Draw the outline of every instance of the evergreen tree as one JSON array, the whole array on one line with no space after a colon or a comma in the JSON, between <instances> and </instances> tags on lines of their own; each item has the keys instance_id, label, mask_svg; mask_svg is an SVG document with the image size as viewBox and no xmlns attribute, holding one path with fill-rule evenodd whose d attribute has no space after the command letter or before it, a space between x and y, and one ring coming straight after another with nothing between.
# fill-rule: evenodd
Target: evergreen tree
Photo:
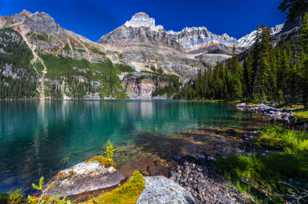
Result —
<instances>
[{"instance_id":1,"label":"evergreen tree","mask_svg":"<svg viewBox=\"0 0 308 204\"><path fill-rule=\"evenodd\" d=\"M252 97L252 93L253 75L253 60L251 54L248 54L244 61L243 72L243 83L244 97L246 98L250 98Z\"/></svg>"},{"instance_id":2,"label":"evergreen tree","mask_svg":"<svg viewBox=\"0 0 308 204\"><path fill-rule=\"evenodd\" d=\"M270 80L269 82L270 74L271 50L270 35L270 31L268 28L262 27L264 28L258 29L262 31L261 32L257 37L257 42L255 49L255 56L254 73L255 77L253 91L254 98L261 100L265 100L268 95L270 87Z\"/></svg>"}]
</instances>

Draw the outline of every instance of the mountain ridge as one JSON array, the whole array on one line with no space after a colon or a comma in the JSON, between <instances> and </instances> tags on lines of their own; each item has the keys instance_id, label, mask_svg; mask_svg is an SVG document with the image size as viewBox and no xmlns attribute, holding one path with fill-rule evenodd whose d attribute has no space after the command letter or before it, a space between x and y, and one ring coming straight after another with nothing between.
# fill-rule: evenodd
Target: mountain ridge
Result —
<instances>
[{"instance_id":1,"label":"mountain ridge","mask_svg":"<svg viewBox=\"0 0 308 204\"><path fill-rule=\"evenodd\" d=\"M117 95L125 93L131 98L152 98L154 93L164 94L161 89L167 90L169 86L178 87L177 77L180 84L193 78L201 71L212 67L217 63L232 57L234 44L238 40L226 34L220 35L212 33L205 27L196 27L184 28L180 31L166 31L162 25L156 25L154 18L143 12L139 12L121 26L102 37L98 43L62 27L48 14L44 12L31 12L24 10L20 13L10 16L0 16L0 29L4 43L0 48L0 54L3 58L0 68L0 75L5 76L2 80L1 89L5 96L0 97L15 97L9 93L10 87L24 80L30 80L25 78L23 73L27 72L31 73L31 82L35 88L25 94L21 93L22 97L38 97L44 99L56 96L64 99L84 97L89 98L112 98ZM9 53L13 52L17 57L20 51L18 47L10 48L15 38L19 39L29 54L24 60L21 67L15 66L9 58ZM242 52L243 48L237 48L236 53ZM113 85L109 84L111 75Z\"/></svg>"}]
</instances>

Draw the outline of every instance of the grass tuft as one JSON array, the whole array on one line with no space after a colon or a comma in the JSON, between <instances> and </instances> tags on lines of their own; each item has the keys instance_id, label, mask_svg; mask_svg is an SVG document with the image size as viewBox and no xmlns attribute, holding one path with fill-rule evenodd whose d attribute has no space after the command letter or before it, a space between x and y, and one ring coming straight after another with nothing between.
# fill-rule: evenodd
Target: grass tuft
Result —
<instances>
[{"instance_id":1,"label":"grass tuft","mask_svg":"<svg viewBox=\"0 0 308 204\"><path fill-rule=\"evenodd\" d=\"M308 120L308 111L297 111L296 113L295 111L295 116L300 119L304 120Z\"/></svg>"},{"instance_id":2,"label":"grass tuft","mask_svg":"<svg viewBox=\"0 0 308 204\"><path fill-rule=\"evenodd\" d=\"M103 204L135 204L137 201L144 188L144 178L143 176L140 172L136 171L132 175L127 182L115 189L109 192L103 193L100 195L90 200L85 202L84 204L98 204L96 203Z\"/></svg>"},{"instance_id":3,"label":"grass tuft","mask_svg":"<svg viewBox=\"0 0 308 204\"><path fill-rule=\"evenodd\" d=\"M266 146L272 148L278 148L282 150L279 152L268 153L267 155L251 154L253 155L235 155L225 158L218 159L216 163L218 168L226 178L230 180L240 191L249 193L255 202L266 203L283 203L287 200L300 198L302 193L308 188L308 135L304 132L285 129L281 127L273 126L264 129L256 143L259 145ZM301 200L302 203L308 200Z\"/></svg>"}]
</instances>

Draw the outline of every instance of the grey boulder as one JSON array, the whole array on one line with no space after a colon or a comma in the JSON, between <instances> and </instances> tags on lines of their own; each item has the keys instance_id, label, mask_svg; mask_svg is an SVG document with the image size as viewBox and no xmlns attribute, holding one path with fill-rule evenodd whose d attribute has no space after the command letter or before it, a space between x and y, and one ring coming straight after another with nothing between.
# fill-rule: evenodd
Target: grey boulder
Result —
<instances>
[{"instance_id":1,"label":"grey boulder","mask_svg":"<svg viewBox=\"0 0 308 204\"><path fill-rule=\"evenodd\" d=\"M138 200L136 204L192 204L196 202L190 192L187 191L181 186L175 182L162 176L157 176L153 177L145 177L145 188Z\"/></svg>"},{"instance_id":2,"label":"grey boulder","mask_svg":"<svg viewBox=\"0 0 308 204\"><path fill-rule=\"evenodd\" d=\"M44 191L44 195L51 195L64 197L82 194L83 193L110 188L114 187L118 185L124 180L124 176L117 171L114 167L106 167L102 165L98 162L82 162L70 168L61 171L56 174L47 185Z\"/></svg>"}]
</instances>

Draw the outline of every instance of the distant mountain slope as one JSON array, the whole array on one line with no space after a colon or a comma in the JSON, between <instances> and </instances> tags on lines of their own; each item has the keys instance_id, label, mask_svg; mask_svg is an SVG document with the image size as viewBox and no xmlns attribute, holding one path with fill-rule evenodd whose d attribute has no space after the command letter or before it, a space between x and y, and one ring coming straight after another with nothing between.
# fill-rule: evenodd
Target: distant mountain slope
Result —
<instances>
[{"instance_id":1,"label":"distant mountain slope","mask_svg":"<svg viewBox=\"0 0 308 204\"><path fill-rule=\"evenodd\" d=\"M254 38L256 32L238 40L226 34L218 35L211 32L205 27L199 27L185 28L179 32L167 31L160 25L155 25L155 20L145 13L141 12L136 14L120 27L102 37L98 42L94 42L69 30L62 28L48 13L23 11L15 15L0 17L0 99L34 97L43 99L50 98L57 98L68 99L72 98L93 99L126 97L135 98L151 98L155 96L171 97L173 92L183 83L195 77L200 70L205 70L224 60L230 58L233 52L240 53L253 44ZM273 32L278 32L281 27L277 27Z\"/></svg>"},{"instance_id":2,"label":"distant mountain slope","mask_svg":"<svg viewBox=\"0 0 308 204\"><path fill-rule=\"evenodd\" d=\"M114 96L124 94L118 75L122 72L121 68L125 66L113 65L106 56L102 46L70 31L64 29L53 20L48 14L41 12L32 13L24 11L13 16L1 17L0 22L0 36L1 46L0 58L1 56L0 71L1 80L0 89L0 98L10 98L37 97L42 99L51 98L94 98Z\"/></svg>"},{"instance_id":3,"label":"distant mountain slope","mask_svg":"<svg viewBox=\"0 0 308 204\"><path fill-rule=\"evenodd\" d=\"M105 35L100 39L100 43L105 46L107 50L109 49L119 53L120 60L130 65L139 71L151 71L151 68L158 69L162 69L165 73L174 74L183 79L188 79L196 75L199 69L205 69L214 64L218 61L211 60L213 55L207 55L208 60L202 61L198 55L207 54L221 55L220 59L215 55L215 59L219 61L226 59L232 52L232 48L237 44L237 40L225 34L221 36L211 33L204 27L186 28L179 32L167 31L160 25L155 25L155 20L145 13L139 12L123 25L111 32Z\"/></svg>"},{"instance_id":4,"label":"distant mountain slope","mask_svg":"<svg viewBox=\"0 0 308 204\"><path fill-rule=\"evenodd\" d=\"M217 63L230 58L233 53L237 54L242 52L249 48L254 43L256 35L256 30L249 34L238 40L226 34L218 35L211 32L205 27L195 27L185 28L179 32L165 30L162 25L156 25L154 19L144 12L140 12L135 14L132 18L113 31L101 37L99 41L108 50L118 53L119 60L130 65L138 71L151 71L151 68L161 68L165 73L174 74L185 80L194 77L198 71L213 66ZM283 25L277 25L273 30L273 35L281 31Z\"/></svg>"}]
</instances>

